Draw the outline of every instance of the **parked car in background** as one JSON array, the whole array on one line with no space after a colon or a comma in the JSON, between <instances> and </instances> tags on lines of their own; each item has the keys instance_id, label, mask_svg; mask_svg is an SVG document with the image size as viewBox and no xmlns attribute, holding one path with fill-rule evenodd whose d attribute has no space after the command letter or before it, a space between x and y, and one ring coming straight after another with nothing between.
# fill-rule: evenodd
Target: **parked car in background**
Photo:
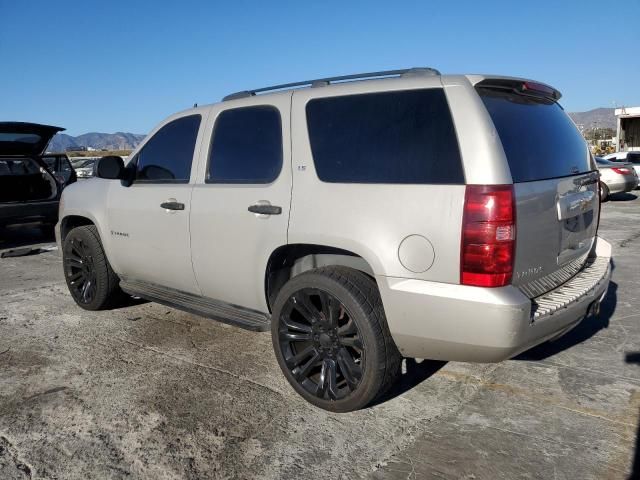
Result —
<instances>
[{"instance_id":1,"label":"parked car in background","mask_svg":"<svg viewBox=\"0 0 640 480\"><path fill-rule=\"evenodd\" d=\"M601 201L607 201L610 194L627 192L637 188L639 181L638 176L631 163L613 162L600 157L594 157L600 173L600 193Z\"/></svg>"},{"instance_id":2,"label":"parked car in background","mask_svg":"<svg viewBox=\"0 0 640 480\"><path fill-rule=\"evenodd\" d=\"M640 151L630 151L626 152L617 152L604 156L603 158L610 161L615 162L627 162L633 165L633 167L638 175L640 175Z\"/></svg>"},{"instance_id":3,"label":"parked car in background","mask_svg":"<svg viewBox=\"0 0 640 480\"><path fill-rule=\"evenodd\" d=\"M63 188L77 180L73 172L64 173L64 162L58 163L58 157L45 161L43 154L52 137L65 128L24 122L0 122L0 227L12 224L39 222L52 225L57 222L59 201ZM60 171L53 170L60 165Z\"/></svg>"},{"instance_id":4,"label":"parked car in background","mask_svg":"<svg viewBox=\"0 0 640 480\"><path fill-rule=\"evenodd\" d=\"M60 181L65 184L72 183L77 177L74 169L68 157L65 153L47 153L42 158L49 168L49 169L56 177Z\"/></svg>"},{"instance_id":5,"label":"parked car in background","mask_svg":"<svg viewBox=\"0 0 640 480\"><path fill-rule=\"evenodd\" d=\"M94 176L94 172L95 166L99 158L91 158L89 159L83 159L82 161L78 161L74 166L76 174L78 178L89 178Z\"/></svg>"},{"instance_id":6,"label":"parked car in background","mask_svg":"<svg viewBox=\"0 0 640 480\"><path fill-rule=\"evenodd\" d=\"M253 330L270 330L276 358L292 388L315 406L341 412L362 408L387 390L399 375L402 357L481 362L499 362L566 332L597 311L609 285L611 246L598 235L598 173L583 137L558 102L561 93L549 86L525 79L480 75L442 75L434 69L423 68L322 79L235 93L216 104L185 110L162 121L126 160L110 155L99 160L96 181L78 182L65 192L56 235L63 257L64 274L72 298L82 309L97 310L113 305L123 292Z\"/></svg>"}]
</instances>

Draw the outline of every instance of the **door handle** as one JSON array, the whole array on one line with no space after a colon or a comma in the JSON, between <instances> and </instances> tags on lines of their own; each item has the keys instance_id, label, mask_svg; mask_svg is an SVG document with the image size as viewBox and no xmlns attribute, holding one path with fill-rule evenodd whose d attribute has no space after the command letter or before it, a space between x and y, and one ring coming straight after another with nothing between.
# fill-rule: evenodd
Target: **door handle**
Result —
<instances>
[{"instance_id":1,"label":"door handle","mask_svg":"<svg viewBox=\"0 0 640 480\"><path fill-rule=\"evenodd\" d=\"M256 204L248 207L248 211L253 213L267 215L278 215L282 213L282 209L280 206L276 206L267 204Z\"/></svg>"},{"instance_id":2,"label":"door handle","mask_svg":"<svg viewBox=\"0 0 640 480\"><path fill-rule=\"evenodd\" d=\"M168 201L160 204L160 207L164 209L171 210L184 210L185 206L183 203L181 203L174 201Z\"/></svg>"}]
</instances>

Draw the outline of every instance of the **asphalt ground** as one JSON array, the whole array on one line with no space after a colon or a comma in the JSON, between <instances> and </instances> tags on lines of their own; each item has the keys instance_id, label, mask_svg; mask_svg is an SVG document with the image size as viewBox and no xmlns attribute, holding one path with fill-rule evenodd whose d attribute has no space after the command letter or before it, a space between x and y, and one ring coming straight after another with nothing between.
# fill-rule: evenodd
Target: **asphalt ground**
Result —
<instances>
[{"instance_id":1,"label":"asphalt ground","mask_svg":"<svg viewBox=\"0 0 640 480\"><path fill-rule=\"evenodd\" d=\"M332 414L314 408L294 393L283 377L273 355L269 334L249 332L149 302L109 311L87 313L76 306L67 292L57 251L45 251L28 256L0 259L0 479L49 478L65 479L112 478L174 479L237 478L286 479L308 478L443 479L631 479L637 446L640 402L640 202L637 192L613 196L603 209L600 234L613 244L615 261L612 281L599 316L588 319L559 340L540 346L514 359L497 364L477 364L407 361L400 381L386 398L374 406L356 413ZM53 238L35 228L11 229L0 234L0 249L53 245Z\"/></svg>"}]
</instances>

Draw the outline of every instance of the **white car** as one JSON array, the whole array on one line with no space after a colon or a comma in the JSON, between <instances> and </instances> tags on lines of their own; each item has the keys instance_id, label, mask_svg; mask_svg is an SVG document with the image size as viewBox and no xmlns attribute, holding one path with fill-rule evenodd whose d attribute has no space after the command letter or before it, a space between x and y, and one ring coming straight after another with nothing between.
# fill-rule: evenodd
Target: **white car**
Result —
<instances>
[{"instance_id":1,"label":"white car","mask_svg":"<svg viewBox=\"0 0 640 480\"><path fill-rule=\"evenodd\" d=\"M79 165L74 167L78 178L89 178L94 176L94 169L98 159L87 159L79 164Z\"/></svg>"},{"instance_id":2,"label":"white car","mask_svg":"<svg viewBox=\"0 0 640 480\"><path fill-rule=\"evenodd\" d=\"M624 152L618 152L607 155L602 158L614 162L625 162L633 164L636 174L640 175L640 151L628 151Z\"/></svg>"}]
</instances>

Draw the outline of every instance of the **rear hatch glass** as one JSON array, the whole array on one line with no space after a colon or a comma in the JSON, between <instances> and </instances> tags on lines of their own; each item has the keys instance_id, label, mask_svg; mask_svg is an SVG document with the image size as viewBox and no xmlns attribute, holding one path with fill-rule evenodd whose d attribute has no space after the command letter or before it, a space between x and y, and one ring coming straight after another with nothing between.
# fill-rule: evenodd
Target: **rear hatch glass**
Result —
<instances>
[{"instance_id":1,"label":"rear hatch glass","mask_svg":"<svg viewBox=\"0 0 640 480\"><path fill-rule=\"evenodd\" d=\"M480 89L481 97L492 119L501 140L510 168L514 183L547 179L584 173L593 170L585 141L570 118L555 101L546 99L487 89Z\"/></svg>"},{"instance_id":2,"label":"rear hatch glass","mask_svg":"<svg viewBox=\"0 0 640 480\"><path fill-rule=\"evenodd\" d=\"M22 122L0 122L0 155L5 156L34 156L41 155L45 150L51 139L56 133L64 130L64 128L46 125Z\"/></svg>"},{"instance_id":3,"label":"rear hatch glass","mask_svg":"<svg viewBox=\"0 0 640 480\"><path fill-rule=\"evenodd\" d=\"M595 239L599 206L597 169L584 140L575 125L555 99L544 96L524 95L520 89L490 88L477 86L477 90L493 122L507 158L514 184L516 207L516 255L512 282L530 297L541 295L571 278L584 264Z\"/></svg>"},{"instance_id":4,"label":"rear hatch glass","mask_svg":"<svg viewBox=\"0 0 640 480\"><path fill-rule=\"evenodd\" d=\"M40 166L33 159L21 158L0 158L0 203L47 200L55 198L57 191L55 180Z\"/></svg>"}]
</instances>

